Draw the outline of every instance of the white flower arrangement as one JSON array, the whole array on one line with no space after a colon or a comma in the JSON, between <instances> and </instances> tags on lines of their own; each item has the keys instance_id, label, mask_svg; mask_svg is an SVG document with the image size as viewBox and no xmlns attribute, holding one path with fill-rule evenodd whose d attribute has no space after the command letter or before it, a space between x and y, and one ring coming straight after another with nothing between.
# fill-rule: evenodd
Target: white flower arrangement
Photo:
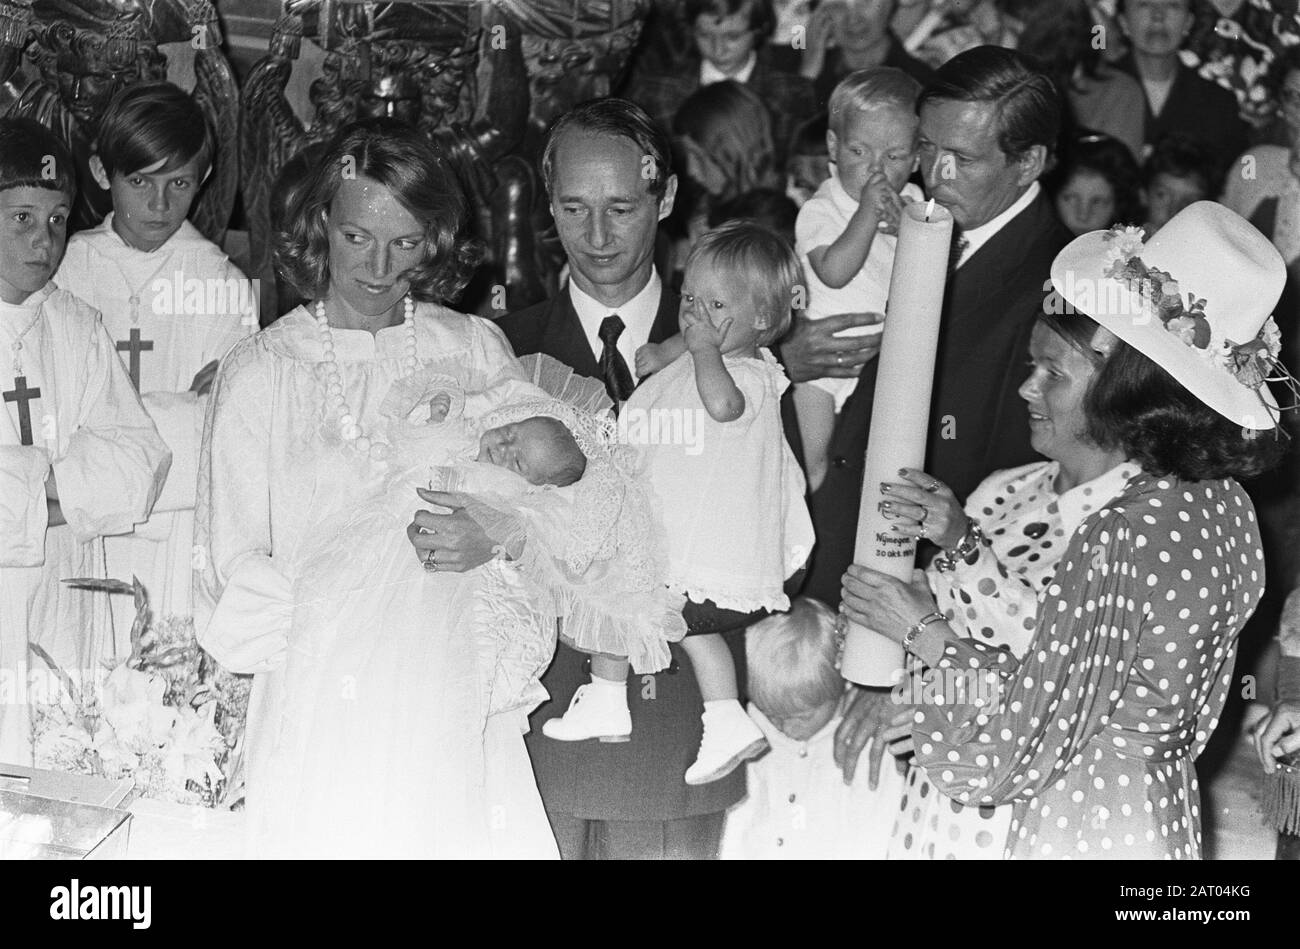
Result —
<instances>
[{"instance_id":1,"label":"white flower arrangement","mask_svg":"<svg viewBox=\"0 0 1300 949\"><path fill-rule=\"evenodd\" d=\"M64 685L55 702L36 708L34 748L37 767L116 779L132 778L142 796L184 804L224 808L237 803L242 793L240 748L251 680L223 671L195 642L192 618L169 616L153 623L142 585L113 580L64 581L83 589L135 594L138 615L132 630L133 653L125 662L104 668L101 678L78 685L42 650L33 644L32 651L48 664Z\"/></svg>"}]
</instances>

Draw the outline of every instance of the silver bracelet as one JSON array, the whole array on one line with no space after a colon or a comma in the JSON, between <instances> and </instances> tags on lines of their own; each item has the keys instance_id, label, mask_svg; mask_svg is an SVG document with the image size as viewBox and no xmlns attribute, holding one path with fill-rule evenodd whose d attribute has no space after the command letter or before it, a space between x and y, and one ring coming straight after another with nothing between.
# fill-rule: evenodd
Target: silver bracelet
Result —
<instances>
[{"instance_id":1,"label":"silver bracelet","mask_svg":"<svg viewBox=\"0 0 1300 949\"><path fill-rule=\"evenodd\" d=\"M919 620L908 629L901 643L903 649L907 652L913 652L913 645L918 635L930 624L936 622L946 622L946 616L938 611L927 614Z\"/></svg>"},{"instance_id":2,"label":"silver bracelet","mask_svg":"<svg viewBox=\"0 0 1300 949\"><path fill-rule=\"evenodd\" d=\"M978 557L984 542L984 537L977 521L968 518L966 531L955 546L939 553L934 559L933 563L937 570L944 572L955 570L958 563L963 562L973 564Z\"/></svg>"}]
</instances>

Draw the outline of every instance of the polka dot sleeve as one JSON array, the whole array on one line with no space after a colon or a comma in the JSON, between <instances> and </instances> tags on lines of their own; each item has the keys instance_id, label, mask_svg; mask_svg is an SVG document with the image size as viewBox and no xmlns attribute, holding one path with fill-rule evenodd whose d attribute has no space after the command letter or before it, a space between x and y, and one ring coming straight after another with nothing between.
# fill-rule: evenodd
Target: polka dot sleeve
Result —
<instances>
[{"instance_id":1,"label":"polka dot sleeve","mask_svg":"<svg viewBox=\"0 0 1300 949\"><path fill-rule=\"evenodd\" d=\"M935 703L918 706L914 735L917 761L942 791L961 803L996 804L1033 796L1065 773L1073 757L1103 728L1121 695L1136 653L1141 610L1137 597L1132 528L1121 511L1101 512L1073 537L1057 575L1063 581L1046 590L1036 632L1022 661L1009 653L969 639L949 644L941 661L927 674L935 676L935 694L951 696L963 686L968 701L962 704Z\"/></svg>"}]
</instances>

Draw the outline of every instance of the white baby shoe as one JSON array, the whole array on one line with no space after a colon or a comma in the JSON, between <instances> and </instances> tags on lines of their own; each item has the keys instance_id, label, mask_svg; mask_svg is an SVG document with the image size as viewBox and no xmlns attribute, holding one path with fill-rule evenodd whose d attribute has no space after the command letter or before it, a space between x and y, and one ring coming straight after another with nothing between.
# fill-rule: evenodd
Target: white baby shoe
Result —
<instances>
[{"instance_id":1,"label":"white baby shoe","mask_svg":"<svg viewBox=\"0 0 1300 949\"><path fill-rule=\"evenodd\" d=\"M578 741L596 738L603 742L630 742L632 726L626 695L626 684L596 680L577 689L565 714L542 723L542 731L545 736L562 741Z\"/></svg>"},{"instance_id":2,"label":"white baby shoe","mask_svg":"<svg viewBox=\"0 0 1300 949\"><path fill-rule=\"evenodd\" d=\"M700 748L695 761L685 772L685 782L689 785L702 785L718 780L729 774L743 762L759 755L768 748L768 741L737 700L705 702L703 717L704 730Z\"/></svg>"}]
</instances>

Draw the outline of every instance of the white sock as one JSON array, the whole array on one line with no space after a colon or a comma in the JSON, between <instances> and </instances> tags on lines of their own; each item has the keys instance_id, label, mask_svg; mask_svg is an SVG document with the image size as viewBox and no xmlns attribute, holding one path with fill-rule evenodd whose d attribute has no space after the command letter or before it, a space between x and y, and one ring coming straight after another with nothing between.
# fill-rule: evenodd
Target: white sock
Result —
<instances>
[{"instance_id":1,"label":"white sock","mask_svg":"<svg viewBox=\"0 0 1300 949\"><path fill-rule=\"evenodd\" d=\"M620 708L628 708L628 683L615 679L603 679L594 673L591 677L591 688L601 690L606 696L607 701L617 702Z\"/></svg>"}]
</instances>

